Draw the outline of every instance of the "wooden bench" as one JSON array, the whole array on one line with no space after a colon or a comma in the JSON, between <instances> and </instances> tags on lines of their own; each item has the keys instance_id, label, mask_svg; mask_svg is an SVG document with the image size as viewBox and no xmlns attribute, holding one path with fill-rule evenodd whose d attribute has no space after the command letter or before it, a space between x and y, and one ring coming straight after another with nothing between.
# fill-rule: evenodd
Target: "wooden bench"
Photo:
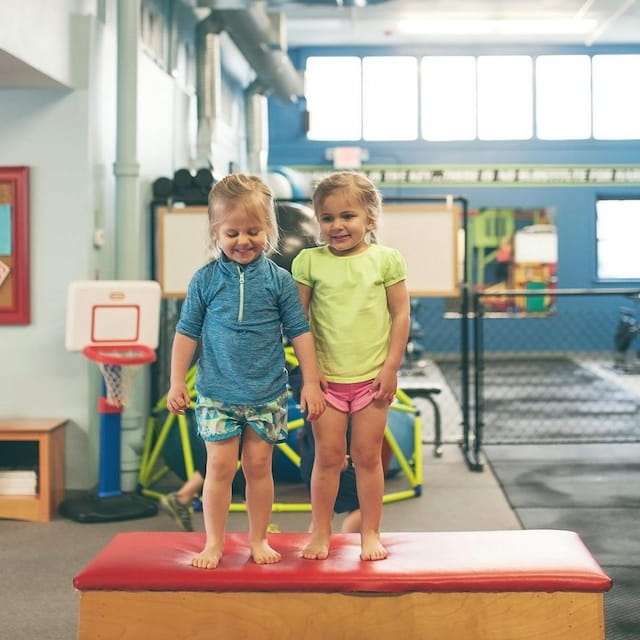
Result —
<instances>
[{"instance_id":1,"label":"wooden bench","mask_svg":"<svg viewBox=\"0 0 640 640\"><path fill-rule=\"evenodd\" d=\"M227 534L225 554L217 570L191 568L189 558L203 546L204 533L135 532L118 534L74 579L74 586L80 591L79 640L137 639L147 637L157 640L221 638L225 640L266 640L341 639L368 640L411 639L482 640L492 639L591 640L604 639L604 593L612 584L575 532L553 530L404 533L383 533L389 556L385 561L361 562L358 534L334 534L329 560L322 561L302 560L298 554L309 534L287 533L271 534L270 541L283 555L281 563L260 566L250 561L246 534Z\"/></svg>"}]
</instances>

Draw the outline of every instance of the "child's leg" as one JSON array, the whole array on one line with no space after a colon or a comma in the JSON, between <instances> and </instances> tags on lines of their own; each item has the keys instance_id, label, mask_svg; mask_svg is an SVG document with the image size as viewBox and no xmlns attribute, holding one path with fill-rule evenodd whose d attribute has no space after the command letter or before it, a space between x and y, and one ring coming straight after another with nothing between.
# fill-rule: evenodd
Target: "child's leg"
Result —
<instances>
[{"instance_id":1,"label":"child's leg","mask_svg":"<svg viewBox=\"0 0 640 640\"><path fill-rule=\"evenodd\" d=\"M302 552L302 557L309 559L324 559L328 557L332 527L333 511L339 483L339 475L344 463L346 452L346 439L347 415L328 405L321 417L312 424L315 441L315 457L311 479L311 493L312 513L311 536L309 542Z\"/></svg>"},{"instance_id":2,"label":"child's leg","mask_svg":"<svg viewBox=\"0 0 640 640\"><path fill-rule=\"evenodd\" d=\"M246 480L246 502L249 525L249 539L252 558L258 564L266 564L278 562L281 558L280 554L271 547L268 542L267 531L270 519L274 497L274 486L272 472L273 445L262 439L249 425L244 431L242 453L242 461L243 469Z\"/></svg>"},{"instance_id":3,"label":"child's leg","mask_svg":"<svg viewBox=\"0 0 640 640\"><path fill-rule=\"evenodd\" d=\"M180 487L176 493L178 499L182 504L189 505L198 493L202 491L204 479L201 473L197 469L190 478Z\"/></svg>"},{"instance_id":4,"label":"child's leg","mask_svg":"<svg viewBox=\"0 0 640 640\"><path fill-rule=\"evenodd\" d=\"M191 563L194 567L213 569L217 567L222 556L224 545L224 537L231 498L231 484L237 468L239 436L212 442L206 442L207 456L207 465L202 494L203 512L206 535L206 541L204 549L192 558Z\"/></svg>"},{"instance_id":5,"label":"child's leg","mask_svg":"<svg viewBox=\"0 0 640 640\"><path fill-rule=\"evenodd\" d=\"M370 404L352 415L351 457L355 466L358 497L361 509L361 559L366 560L379 560L387 557L387 552L380 540L380 527L384 489L384 474L381 457L381 450L389 404L381 400L375 400Z\"/></svg>"},{"instance_id":6,"label":"child's leg","mask_svg":"<svg viewBox=\"0 0 640 640\"><path fill-rule=\"evenodd\" d=\"M357 533L361 531L362 522L361 519L361 512L360 508L350 512L345 516L340 529L341 533Z\"/></svg>"}]
</instances>

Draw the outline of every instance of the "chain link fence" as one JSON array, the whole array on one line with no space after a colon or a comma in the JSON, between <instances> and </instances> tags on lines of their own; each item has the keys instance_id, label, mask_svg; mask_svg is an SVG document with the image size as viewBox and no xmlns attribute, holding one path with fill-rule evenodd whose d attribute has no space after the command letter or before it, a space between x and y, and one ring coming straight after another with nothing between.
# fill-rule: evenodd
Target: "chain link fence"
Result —
<instances>
[{"instance_id":1,"label":"chain link fence","mask_svg":"<svg viewBox=\"0 0 640 640\"><path fill-rule=\"evenodd\" d=\"M494 294L484 292L472 294L467 321L460 316L438 323L421 321L413 325L409 348L400 376L400 388L436 388L440 391L430 397L438 404L439 416L434 413L432 402L417 394L413 398L423 413L423 439L425 443L459 443L472 455L478 455L483 444L621 442L640 442L640 290L555 290L502 292ZM171 344L182 301L165 299L163 303L160 342L154 377L154 399L161 397L168 389ZM545 312L522 314L494 311L498 297L501 303L509 297L551 296ZM461 345L465 324L468 334L467 349L433 352L430 346L445 342ZM428 350L413 349L423 338L421 325L426 327ZM413 304L412 314L420 320L419 304Z\"/></svg>"},{"instance_id":2,"label":"chain link fence","mask_svg":"<svg viewBox=\"0 0 640 640\"><path fill-rule=\"evenodd\" d=\"M456 398L464 415L466 397L469 421L461 426L475 452L479 451L482 444L545 443L640 442L640 291L622 289L604 290L577 290L503 291L497 294L482 292L473 295L470 313L470 350L456 358L438 357L436 364L444 382ZM502 300L510 297L549 296L544 314L518 314L486 312L495 308L498 294Z\"/></svg>"}]
</instances>

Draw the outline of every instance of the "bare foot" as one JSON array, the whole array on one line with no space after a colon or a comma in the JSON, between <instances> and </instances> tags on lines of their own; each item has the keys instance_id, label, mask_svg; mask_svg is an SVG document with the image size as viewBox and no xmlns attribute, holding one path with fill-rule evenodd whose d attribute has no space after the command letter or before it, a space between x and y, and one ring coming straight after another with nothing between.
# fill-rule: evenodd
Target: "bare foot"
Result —
<instances>
[{"instance_id":1,"label":"bare foot","mask_svg":"<svg viewBox=\"0 0 640 640\"><path fill-rule=\"evenodd\" d=\"M256 564L270 564L279 562L281 559L281 554L271 547L266 540L262 540L251 544L251 557Z\"/></svg>"},{"instance_id":2,"label":"bare foot","mask_svg":"<svg viewBox=\"0 0 640 640\"><path fill-rule=\"evenodd\" d=\"M216 545L207 546L199 553L192 557L191 561L191 565L198 568L209 569L215 569L218 565L223 554L223 544L214 544Z\"/></svg>"},{"instance_id":3,"label":"bare foot","mask_svg":"<svg viewBox=\"0 0 640 640\"><path fill-rule=\"evenodd\" d=\"M301 557L305 559L323 560L328 558L330 542L330 536L312 533L311 539L305 548L301 551Z\"/></svg>"},{"instance_id":4,"label":"bare foot","mask_svg":"<svg viewBox=\"0 0 640 640\"><path fill-rule=\"evenodd\" d=\"M382 560L387 558L388 554L387 550L382 544L379 537L379 534L377 533L363 534L361 540L361 552L360 556L362 560L369 561Z\"/></svg>"}]
</instances>

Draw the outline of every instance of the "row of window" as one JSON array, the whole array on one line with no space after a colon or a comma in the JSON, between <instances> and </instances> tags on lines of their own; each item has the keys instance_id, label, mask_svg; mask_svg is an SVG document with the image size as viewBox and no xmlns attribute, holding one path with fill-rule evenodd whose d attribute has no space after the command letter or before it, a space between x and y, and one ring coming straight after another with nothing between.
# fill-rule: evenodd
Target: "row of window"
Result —
<instances>
[{"instance_id":1,"label":"row of window","mask_svg":"<svg viewBox=\"0 0 640 640\"><path fill-rule=\"evenodd\" d=\"M543 140L589 139L620 140L640 138L640 84L634 80L640 76L640 55L629 54L611 55L542 55L535 58L525 55L493 56L427 56L420 59L411 56L331 57L308 57L305 74L305 95L310 116L308 138L318 140L410 141L420 138L429 141L524 140L536 137Z\"/></svg>"}]
</instances>

